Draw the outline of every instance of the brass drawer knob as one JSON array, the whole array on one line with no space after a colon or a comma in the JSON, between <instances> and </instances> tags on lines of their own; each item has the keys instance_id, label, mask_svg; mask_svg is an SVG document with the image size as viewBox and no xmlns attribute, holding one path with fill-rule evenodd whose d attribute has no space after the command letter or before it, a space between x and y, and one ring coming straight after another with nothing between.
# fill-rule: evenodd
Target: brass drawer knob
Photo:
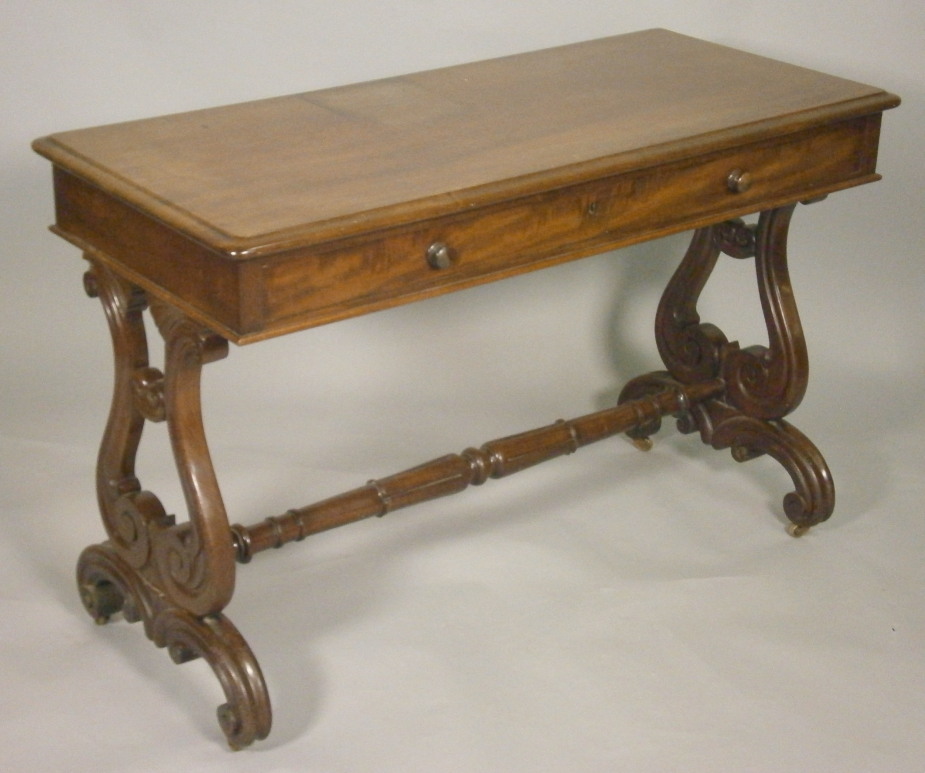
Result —
<instances>
[{"instance_id":1,"label":"brass drawer knob","mask_svg":"<svg viewBox=\"0 0 925 773\"><path fill-rule=\"evenodd\" d=\"M734 193L744 193L751 188L753 181L752 175L748 172L740 169L735 169L728 174L726 182L728 189Z\"/></svg>"},{"instance_id":2,"label":"brass drawer knob","mask_svg":"<svg viewBox=\"0 0 925 773\"><path fill-rule=\"evenodd\" d=\"M454 258L454 254L450 247L445 243L441 242L435 242L429 246L426 252L426 258L430 267L438 270L447 268L452 265Z\"/></svg>"}]
</instances>

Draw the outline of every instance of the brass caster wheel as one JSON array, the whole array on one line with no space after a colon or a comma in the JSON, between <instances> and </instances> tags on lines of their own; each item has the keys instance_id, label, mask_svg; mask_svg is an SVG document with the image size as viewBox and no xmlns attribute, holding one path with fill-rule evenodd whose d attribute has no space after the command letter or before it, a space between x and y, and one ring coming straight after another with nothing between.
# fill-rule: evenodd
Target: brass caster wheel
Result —
<instances>
[{"instance_id":1,"label":"brass caster wheel","mask_svg":"<svg viewBox=\"0 0 925 773\"><path fill-rule=\"evenodd\" d=\"M111 617L123 609L125 599L121 591L111 582L104 581L84 584L80 589L82 602L90 615L98 625L106 624Z\"/></svg>"},{"instance_id":2,"label":"brass caster wheel","mask_svg":"<svg viewBox=\"0 0 925 773\"><path fill-rule=\"evenodd\" d=\"M654 445L654 441L649 437L645 437L637 438L628 436L629 442L638 450L645 452L651 451Z\"/></svg>"},{"instance_id":3,"label":"brass caster wheel","mask_svg":"<svg viewBox=\"0 0 925 773\"><path fill-rule=\"evenodd\" d=\"M795 524L791 524L787 526L787 532L793 537L797 538L802 536L809 531L810 527L806 525Z\"/></svg>"}]
</instances>

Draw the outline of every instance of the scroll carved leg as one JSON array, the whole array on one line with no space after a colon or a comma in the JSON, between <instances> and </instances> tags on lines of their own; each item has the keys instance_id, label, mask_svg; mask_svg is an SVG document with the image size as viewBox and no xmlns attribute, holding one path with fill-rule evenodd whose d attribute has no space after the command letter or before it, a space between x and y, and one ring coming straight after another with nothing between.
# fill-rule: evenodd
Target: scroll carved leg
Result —
<instances>
[{"instance_id":1,"label":"scroll carved leg","mask_svg":"<svg viewBox=\"0 0 925 773\"><path fill-rule=\"evenodd\" d=\"M225 694L226 702L217 708L218 720L230 746L239 749L268 736L271 724L270 702L259 664L246 642L231 622L222 614L198 616L175 606L155 587L144 580L133 567L127 564L110 543L88 547L78 561L77 579L84 605L97 623L103 624L120 611L128 622L142 621L147 635L158 647L166 647L172 659L178 664L202 657L209 663Z\"/></svg>"},{"instance_id":2,"label":"scroll carved leg","mask_svg":"<svg viewBox=\"0 0 925 773\"><path fill-rule=\"evenodd\" d=\"M230 528L206 444L200 407L200 374L203 365L226 355L228 343L164 303L152 303L152 313L165 342L165 373L150 366L143 314L148 305L145 293L93 258L84 282L89 295L100 297L112 335L115 365L113 401L98 458L97 494L108 541L86 549L78 562L78 584L85 607L98 624L120 611L129 622L143 621L146 634L158 647L167 647L176 663L202 656L211 665L228 700L219 710L219 722L232 748L240 748L267 736L271 722L270 702L260 669L246 642L222 613L234 590L235 558ZM135 460L145 423L166 420L190 520L179 525L152 492L143 490L135 472Z\"/></svg>"},{"instance_id":3,"label":"scroll carved leg","mask_svg":"<svg viewBox=\"0 0 925 773\"><path fill-rule=\"evenodd\" d=\"M835 496L831 475L823 457L810 440L783 419L800 404L808 382L808 361L805 341L787 269L786 239L795 204L762 212L756 225L748 226L738 219L697 230L686 254L663 294L656 317L656 342L667 371L643 375L629 382L621 395L621 402L664 390L677 384L690 385L720 378L724 392L678 414L681 432L699 432L704 442L718 449L730 448L736 461L745 461L766 454L777 460L792 477L795 490L784 498L784 511L794 526L791 532L796 535L831 516ZM724 253L736 259L755 259L759 294L770 345L741 348L714 325L702 322L696 305L718 259ZM658 422L629 433L636 442L659 430Z\"/></svg>"}]
</instances>

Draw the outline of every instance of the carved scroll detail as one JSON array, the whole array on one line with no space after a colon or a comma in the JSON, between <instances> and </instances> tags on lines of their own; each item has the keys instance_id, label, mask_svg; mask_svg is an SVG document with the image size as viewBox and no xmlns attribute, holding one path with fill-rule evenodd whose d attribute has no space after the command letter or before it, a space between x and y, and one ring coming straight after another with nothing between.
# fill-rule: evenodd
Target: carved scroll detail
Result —
<instances>
[{"instance_id":1,"label":"carved scroll detail","mask_svg":"<svg viewBox=\"0 0 925 773\"><path fill-rule=\"evenodd\" d=\"M189 514L189 523L161 530L154 544L154 557L165 591L182 607L199 616L218 612L230 601L234 586L234 552L230 536L230 528L206 441L202 418L200 384L202 365L226 357L228 349L227 341L191 320L175 308L159 301L153 301L152 313L165 342L164 400L167 423L178 472Z\"/></svg>"},{"instance_id":2,"label":"carved scroll detail","mask_svg":"<svg viewBox=\"0 0 925 773\"><path fill-rule=\"evenodd\" d=\"M229 526L206 443L200 407L200 378L202 366L227 355L228 343L161 301L152 303L152 312L165 341L165 373L150 366L143 314L148 304L144 292L119 276L105 264L91 259L91 268L84 280L88 293L101 299L113 341L115 371L113 400L98 459L97 487L101 513L109 538L130 565L142 572L148 581L162 588L176 605L200 616L219 612L231 599L234 583L234 553ZM135 474L135 461L146 419L157 422L166 418L190 520L178 526L154 494L143 490Z\"/></svg>"},{"instance_id":3,"label":"carved scroll detail","mask_svg":"<svg viewBox=\"0 0 925 773\"><path fill-rule=\"evenodd\" d=\"M141 490L141 485L135 474L135 461L146 419L136 404L133 383L134 374L148 367L148 349L142 313L148 305L143 291L123 280L104 264L91 261L91 268L84 277L85 288L90 296L100 298L111 333L114 355L114 385L112 402L97 461L97 492L101 516L109 538L133 567L140 569L146 565L150 556L150 525L166 523L166 515L156 495Z\"/></svg>"},{"instance_id":4,"label":"carved scroll detail","mask_svg":"<svg viewBox=\"0 0 925 773\"><path fill-rule=\"evenodd\" d=\"M150 366L143 314L148 304L144 292L111 270L106 264L93 258L84 283L88 294L101 300L112 336L115 367L113 399L98 458L97 486L100 509L110 542L86 549L78 563L78 582L84 606L99 624L121 611L129 622L143 621L147 636L181 662L200 655L208 661L226 693L227 703L219 708L219 721L233 749L267 736L271 722L269 699L258 664L240 634L220 612L233 593L235 563L231 533L205 441L200 402L200 377L203 364L225 357L228 343L164 303L152 302L152 312L165 341L165 373ZM134 469L145 421L166 420L190 519L178 525L153 493L143 490Z\"/></svg>"},{"instance_id":5,"label":"carved scroll detail","mask_svg":"<svg viewBox=\"0 0 925 773\"><path fill-rule=\"evenodd\" d=\"M166 646L175 663L183 663L202 656L209 664L222 686L227 702L219 706L217 711L218 721L232 749L240 749L268 736L271 725L271 711L268 693L258 664L243 638L227 617L221 614L197 618L185 610L171 608L160 613L153 622L154 641L159 646Z\"/></svg>"},{"instance_id":6,"label":"carved scroll detail","mask_svg":"<svg viewBox=\"0 0 925 773\"><path fill-rule=\"evenodd\" d=\"M807 528L828 519L834 510L835 494L831 473L824 459L814 444L804 435L784 420L763 420L744 415L736 409L717 401L710 401L693 408L693 415L704 442L717 449L729 448L735 461L743 462L767 454L776 460L790 475L796 489L785 496L783 502L785 514L792 523L800 527Z\"/></svg>"},{"instance_id":7,"label":"carved scroll detail","mask_svg":"<svg viewBox=\"0 0 925 773\"><path fill-rule=\"evenodd\" d=\"M102 624L121 611L128 622L142 621L147 636L159 647L166 647L175 662L182 663L201 656L207 661L221 684L227 702L218 707L218 720L230 746L239 749L268 736L272 721L270 700L260 667L246 642L231 622L222 614L199 617L173 606L159 590L149 584L108 545L96 545L85 549L78 563L77 580L85 607L97 623Z\"/></svg>"},{"instance_id":8,"label":"carved scroll detail","mask_svg":"<svg viewBox=\"0 0 925 773\"><path fill-rule=\"evenodd\" d=\"M711 227L696 230L686 255L664 291L656 316L656 340L661 357L672 377L682 383L692 383L718 376L722 353L727 344L726 336L714 325L701 322L697 309L697 302L712 272L720 253Z\"/></svg>"},{"instance_id":9,"label":"carved scroll detail","mask_svg":"<svg viewBox=\"0 0 925 773\"><path fill-rule=\"evenodd\" d=\"M686 255L665 290L656 316L656 337L662 358L672 376L682 383L690 383L720 375L727 381L727 400L749 415L764 418L781 418L797 407L805 392L809 370L805 342L787 270L786 239L795 204L761 213L757 226L747 226L739 220L730 221L696 231ZM714 325L701 322L697 309L697 303L721 252L740 259L755 256L759 295L769 336L769 347L753 346L742 349Z\"/></svg>"},{"instance_id":10,"label":"carved scroll detail","mask_svg":"<svg viewBox=\"0 0 925 773\"><path fill-rule=\"evenodd\" d=\"M746 225L741 219L733 219L712 226L712 237L714 244L722 253L738 259L744 259L754 257L757 249L756 236L758 225Z\"/></svg>"},{"instance_id":11,"label":"carved scroll detail","mask_svg":"<svg viewBox=\"0 0 925 773\"><path fill-rule=\"evenodd\" d=\"M132 382L133 393L137 410L148 420L154 422L165 421L166 415L164 396L164 376L157 368L145 367L135 371Z\"/></svg>"},{"instance_id":12,"label":"carved scroll detail","mask_svg":"<svg viewBox=\"0 0 925 773\"><path fill-rule=\"evenodd\" d=\"M668 373L656 372L630 381L621 396L621 402L656 392L673 382L687 386L718 378L723 384L722 394L677 415L681 432L700 431L703 441L717 448L731 447L734 458L741 462L768 453L789 472L797 489L784 499L785 512L792 522L803 529L828 518L834 506L834 489L829 469L815 445L782 419L799 405L808 382L808 356L787 268L786 240L795 204L761 212L757 225L747 225L738 219L697 230L680 265L665 290L656 317L656 341ZM715 326L701 321L696 305L721 253L740 259L754 257L759 295L770 345L742 348ZM659 430L659 420L633 429L628 434L638 441Z\"/></svg>"},{"instance_id":13,"label":"carved scroll detail","mask_svg":"<svg viewBox=\"0 0 925 773\"><path fill-rule=\"evenodd\" d=\"M769 336L769 347L756 346L728 351L723 361L723 376L727 383L727 400L741 409L746 415L769 419L781 418L795 409L804 396L808 380L808 359L805 341L788 273L786 245L788 231L795 204L761 213L757 230L756 265L759 293Z\"/></svg>"}]
</instances>

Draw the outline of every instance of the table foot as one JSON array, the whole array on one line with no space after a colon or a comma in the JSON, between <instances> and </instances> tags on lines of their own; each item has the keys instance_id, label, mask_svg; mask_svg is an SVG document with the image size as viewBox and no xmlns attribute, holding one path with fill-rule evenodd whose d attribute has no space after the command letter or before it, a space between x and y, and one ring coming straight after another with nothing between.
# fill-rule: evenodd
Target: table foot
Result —
<instances>
[{"instance_id":1,"label":"table foot","mask_svg":"<svg viewBox=\"0 0 925 773\"><path fill-rule=\"evenodd\" d=\"M663 294L656 317L656 342L666 370L640 376L628 383L621 394L620 403L655 395L667 389L683 390L699 384L720 381L722 389L708 400L686 406L675 414L682 433L699 431L704 442L715 448L730 448L735 460L742 462L767 454L778 461L790 475L796 489L784 498L784 512L793 525L791 532L795 537L832 515L835 497L831 474L820 452L804 435L782 419L799 405L809 380L807 351L787 268L786 240L795 204L762 212L755 226L736 219L695 231L690 247ZM737 259L754 258L759 295L768 333L769 345L744 347L729 339L717 326L701 321L696 305L721 253ZM662 424L659 418L632 428L627 434L634 443L646 443Z\"/></svg>"},{"instance_id":2,"label":"table foot","mask_svg":"<svg viewBox=\"0 0 925 773\"><path fill-rule=\"evenodd\" d=\"M146 293L91 255L91 268L84 278L87 293L100 299L110 328L114 354L114 389L110 413L97 460L97 492L101 515L109 540L84 551L78 565L78 583L83 603L94 620L102 625L120 611L128 622L143 621L146 634L159 647L166 647L178 664L200 656L210 664L225 693L226 701L219 709L219 720L231 748L241 748L267 735L271 724L270 703L260 669L246 642L221 612L233 595L235 575L234 549L229 525L206 442L201 411L200 382L202 367L227 355L227 342L164 301L151 301L150 310L165 345L164 372L149 364L144 314L150 305ZM135 472L136 456L145 426L165 421L189 517L184 523L166 510L157 495L144 489Z\"/></svg>"},{"instance_id":3,"label":"table foot","mask_svg":"<svg viewBox=\"0 0 925 773\"><path fill-rule=\"evenodd\" d=\"M699 430L702 440L716 449L729 448L735 461L744 462L766 454L777 461L790 475L795 488L783 498L784 513L791 523L788 531L793 536L801 536L811 527L829 518L833 511L835 502L835 492L831 474L823 457L814 444L801 432L784 420L761 420L746 415L717 399L695 407L691 414L694 427Z\"/></svg>"},{"instance_id":4,"label":"table foot","mask_svg":"<svg viewBox=\"0 0 925 773\"><path fill-rule=\"evenodd\" d=\"M812 526L827 519L834 509L835 493L831 474L823 457L814 444L796 428L782 419L770 420L755 418L728 404L720 397L689 405L674 414L679 431L685 434L699 432L703 442L717 449L729 448L734 459L740 463L767 455L777 460L791 476L795 489L783 498L784 513L791 522L790 534L801 536ZM620 396L621 403L673 389L679 390L683 387L664 372L655 372L636 378L627 384ZM651 435L660 430L660 419L626 432L632 443L651 444Z\"/></svg>"},{"instance_id":5,"label":"table foot","mask_svg":"<svg viewBox=\"0 0 925 773\"><path fill-rule=\"evenodd\" d=\"M268 692L258 662L244 639L225 615L219 613L199 617L170 603L163 593L150 584L122 559L110 544L87 547L78 561L77 580L82 600L90 616L99 624L107 623L120 612L128 622L142 622L146 635L159 647L166 648L172 660L179 664L201 657L210 665L224 691L225 701L217 711L220 726L231 749L240 749L266 737L270 731L272 716Z\"/></svg>"}]
</instances>

